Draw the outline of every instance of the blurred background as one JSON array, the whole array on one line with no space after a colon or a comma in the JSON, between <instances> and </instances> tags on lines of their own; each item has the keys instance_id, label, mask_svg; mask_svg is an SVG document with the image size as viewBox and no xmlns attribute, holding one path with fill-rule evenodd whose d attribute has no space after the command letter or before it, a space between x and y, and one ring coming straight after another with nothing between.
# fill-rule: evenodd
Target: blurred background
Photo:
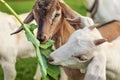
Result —
<instances>
[{"instance_id":1,"label":"blurred background","mask_svg":"<svg viewBox=\"0 0 120 80\"><path fill-rule=\"evenodd\" d=\"M27 59L17 60L16 66L17 74L16 80L33 80L33 77L36 71L37 63L37 59L35 58L29 58ZM20 14L28 12L32 10L32 6L33 6L35 0L4 0L19 14ZM64 0L66 3L76 11L80 13L82 15L86 15L86 11L84 3L84 0ZM0 11L5 12L11 14L6 8L7 7L4 7L0 2ZM0 68L0 80L4 80L3 77L3 72L1 68L1 65Z\"/></svg>"},{"instance_id":2,"label":"blurred background","mask_svg":"<svg viewBox=\"0 0 120 80\"><path fill-rule=\"evenodd\" d=\"M30 11L31 11L33 5L35 0L4 0L7 1L8 4L19 14L24 13ZM83 15L86 15L85 12L86 14L86 10L84 4L84 0L63 0L69 5L76 11ZM0 5L0 11L1 11L5 12L10 13L1 3Z\"/></svg>"}]
</instances>

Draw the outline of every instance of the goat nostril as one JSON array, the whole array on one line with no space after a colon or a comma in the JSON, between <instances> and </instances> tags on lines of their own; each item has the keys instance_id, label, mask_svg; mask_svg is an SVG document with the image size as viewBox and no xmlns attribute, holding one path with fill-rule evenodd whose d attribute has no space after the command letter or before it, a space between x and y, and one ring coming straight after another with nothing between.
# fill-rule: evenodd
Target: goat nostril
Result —
<instances>
[{"instance_id":1,"label":"goat nostril","mask_svg":"<svg viewBox=\"0 0 120 80\"><path fill-rule=\"evenodd\" d=\"M42 43L44 43L46 41L47 37L46 35L41 35L43 36L38 36L37 39Z\"/></svg>"},{"instance_id":2,"label":"goat nostril","mask_svg":"<svg viewBox=\"0 0 120 80\"><path fill-rule=\"evenodd\" d=\"M53 62L55 60L51 57L49 57L48 60L48 62Z\"/></svg>"}]
</instances>

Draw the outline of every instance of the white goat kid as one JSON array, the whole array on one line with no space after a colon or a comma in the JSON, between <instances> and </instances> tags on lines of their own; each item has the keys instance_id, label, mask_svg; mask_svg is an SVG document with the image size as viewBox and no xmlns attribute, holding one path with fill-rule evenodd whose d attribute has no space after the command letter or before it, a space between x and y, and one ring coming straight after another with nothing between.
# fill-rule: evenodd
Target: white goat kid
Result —
<instances>
[{"instance_id":1,"label":"white goat kid","mask_svg":"<svg viewBox=\"0 0 120 80\"><path fill-rule=\"evenodd\" d=\"M120 1L118 0L85 0L87 9L92 11L90 12L95 21L100 23L103 24L112 20L120 20L120 10L119 9L120 5ZM96 2L95 4L94 6L94 2Z\"/></svg>"},{"instance_id":2,"label":"white goat kid","mask_svg":"<svg viewBox=\"0 0 120 80\"><path fill-rule=\"evenodd\" d=\"M36 56L34 49L34 48L30 42L28 42L24 33L25 32L22 32L18 34L10 36L12 35L9 34L13 32L15 28L19 27L20 25L16 19L11 15L10 15L0 12L0 46L1 44L0 49L0 63L2 67L4 74L4 80L15 80L16 74L15 66L16 60L17 59L23 58L34 57ZM20 15L20 17L22 20L29 14L22 14L24 15Z\"/></svg>"},{"instance_id":3,"label":"white goat kid","mask_svg":"<svg viewBox=\"0 0 120 80\"><path fill-rule=\"evenodd\" d=\"M119 71L120 65L119 66L120 56L120 46L119 48L120 42L120 38L117 39L110 43L106 42L106 40L102 38L101 34L99 32L95 27L93 30L93 27L85 27L84 29L75 31L71 36L66 44L62 46L53 52L48 59L49 60L51 64L57 65L61 65L67 67L78 69L84 73L85 73L85 77L84 80L120 80L119 74L120 76L120 69ZM107 77L106 79L106 75L107 73Z\"/></svg>"}]
</instances>

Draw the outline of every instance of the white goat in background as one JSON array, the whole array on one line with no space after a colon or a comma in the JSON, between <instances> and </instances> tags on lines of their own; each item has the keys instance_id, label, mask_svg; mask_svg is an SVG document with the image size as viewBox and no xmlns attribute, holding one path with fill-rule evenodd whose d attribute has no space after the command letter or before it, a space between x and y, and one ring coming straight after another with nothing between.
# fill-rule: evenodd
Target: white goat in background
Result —
<instances>
[{"instance_id":1,"label":"white goat in background","mask_svg":"<svg viewBox=\"0 0 120 80\"><path fill-rule=\"evenodd\" d=\"M93 17L95 21L100 23L103 24L110 21L115 20L120 20L120 9L119 11L120 5L120 1L118 0L85 0L87 9L88 9L89 12L90 10L91 16L92 17Z\"/></svg>"},{"instance_id":2,"label":"white goat in background","mask_svg":"<svg viewBox=\"0 0 120 80\"><path fill-rule=\"evenodd\" d=\"M34 57L36 56L34 49L34 48L30 42L28 42L24 33L25 32L18 33L20 34L12 35L12 36L10 35L16 28L20 26L20 25L17 20L16 20L14 16L10 15L0 12L0 63L2 67L4 74L4 80L15 80L16 74L15 66L16 60L17 59L23 58ZM28 14L23 14L19 16L21 17L20 18L23 20Z\"/></svg>"},{"instance_id":3,"label":"white goat in background","mask_svg":"<svg viewBox=\"0 0 120 80\"><path fill-rule=\"evenodd\" d=\"M84 29L75 31L70 37L67 43L62 46L53 52L51 54L48 60L51 64L57 65L61 65L67 67L76 69L80 69L81 72L85 73L85 77L84 80L120 80L120 64L119 66L120 58L120 37L110 43L108 42L106 42L105 38L104 40L98 30L94 27L85 27Z\"/></svg>"}]
</instances>

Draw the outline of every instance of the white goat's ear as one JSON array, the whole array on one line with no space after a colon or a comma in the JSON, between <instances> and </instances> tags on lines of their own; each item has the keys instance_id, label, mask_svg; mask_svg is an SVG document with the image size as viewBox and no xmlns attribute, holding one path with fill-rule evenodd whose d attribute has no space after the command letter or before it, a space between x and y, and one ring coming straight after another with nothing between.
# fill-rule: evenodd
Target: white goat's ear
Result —
<instances>
[{"instance_id":1,"label":"white goat's ear","mask_svg":"<svg viewBox=\"0 0 120 80\"><path fill-rule=\"evenodd\" d=\"M98 40L94 40L94 44L97 46L107 41L107 39L96 39Z\"/></svg>"},{"instance_id":2,"label":"white goat's ear","mask_svg":"<svg viewBox=\"0 0 120 80\"><path fill-rule=\"evenodd\" d=\"M99 24L95 24L91 26L90 25L89 29L92 30L99 26Z\"/></svg>"}]
</instances>

